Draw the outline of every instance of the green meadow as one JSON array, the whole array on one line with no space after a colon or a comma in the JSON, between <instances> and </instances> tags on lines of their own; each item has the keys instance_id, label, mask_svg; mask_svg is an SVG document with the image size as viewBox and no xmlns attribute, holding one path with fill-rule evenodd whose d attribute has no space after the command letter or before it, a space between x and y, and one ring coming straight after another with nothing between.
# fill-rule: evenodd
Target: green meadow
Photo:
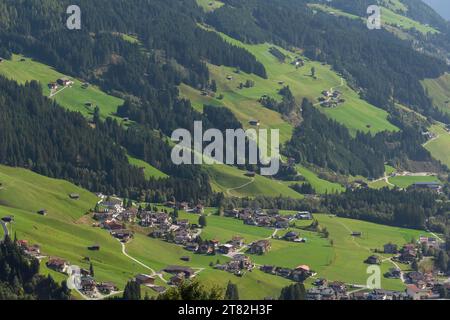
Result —
<instances>
[{"instance_id":1,"label":"green meadow","mask_svg":"<svg viewBox=\"0 0 450 320\"><path fill-rule=\"evenodd\" d=\"M414 183L427 182L439 182L439 179L435 176L394 176L396 177L389 178L389 182L395 185L400 188L406 188L414 184Z\"/></svg>"},{"instance_id":2,"label":"green meadow","mask_svg":"<svg viewBox=\"0 0 450 320\"><path fill-rule=\"evenodd\" d=\"M146 162L142 160L135 158L131 156L127 155L128 159L128 161L130 164L143 169L145 177L148 179L152 178L163 179L169 177L169 176Z\"/></svg>"},{"instance_id":3,"label":"green meadow","mask_svg":"<svg viewBox=\"0 0 450 320\"><path fill-rule=\"evenodd\" d=\"M437 138L432 141L428 142L425 147L432 155L436 159L440 161L444 164L450 169L450 133L445 130L441 124L437 124L430 127L430 131L436 134Z\"/></svg>"},{"instance_id":4,"label":"green meadow","mask_svg":"<svg viewBox=\"0 0 450 320\"><path fill-rule=\"evenodd\" d=\"M52 98L66 109L82 113L85 117L90 117L93 113L95 106L99 106L101 118L105 118L109 116L114 118L118 106L122 105L124 100L106 94L94 85L89 85L85 90L82 86L84 82L74 78L70 78L74 81L73 87L68 87L63 89L59 88L56 90L62 90ZM57 80L57 79L67 77L67 76L57 71L53 68L27 57L17 55L13 55L12 59L3 61L0 65L0 74L5 76L20 83L24 83L27 81L35 80L40 82L45 96L50 96L50 91L48 84ZM91 103L93 106L87 106L87 103Z\"/></svg>"},{"instance_id":5,"label":"green meadow","mask_svg":"<svg viewBox=\"0 0 450 320\"><path fill-rule=\"evenodd\" d=\"M223 2L216 0L196 0L197 4L205 10L206 12L210 12L215 10L223 6L224 4Z\"/></svg>"},{"instance_id":6,"label":"green meadow","mask_svg":"<svg viewBox=\"0 0 450 320\"><path fill-rule=\"evenodd\" d=\"M316 191L316 192L320 194L340 192L345 191L345 187L337 183L335 183L319 178L317 174L303 166L297 164L296 168L299 173L306 179L306 181L310 183Z\"/></svg>"},{"instance_id":7,"label":"green meadow","mask_svg":"<svg viewBox=\"0 0 450 320\"><path fill-rule=\"evenodd\" d=\"M266 177L257 175L253 178L245 176L245 172L231 166L219 164L215 165L205 165L204 167L210 176L212 188L217 192L224 192L227 196L246 197L253 197L261 195L276 197L281 195L285 197L298 198L304 197L290 188L283 182Z\"/></svg>"},{"instance_id":8,"label":"green meadow","mask_svg":"<svg viewBox=\"0 0 450 320\"><path fill-rule=\"evenodd\" d=\"M439 31L432 27L421 23L408 17L404 16L404 14L407 10L407 8L404 4L397 0L383 0L381 4L381 23L386 29L391 30L391 27L400 28L398 29L407 31L412 30L416 30L425 35L429 33L439 33ZM332 15L345 17L351 19L360 19L364 22L366 21L366 17L360 17L326 5L318 4L309 4L310 8L322 11Z\"/></svg>"},{"instance_id":9,"label":"green meadow","mask_svg":"<svg viewBox=\"0 0 450 320\"><path fill-rule=\"evenodd\" d=\"M440 77L436 79L426 79L422 81L422 85L428 94L428 95L432 100L434 105L442 111L450 114L450 73L446 73Z\"/></svg>"}]
</instances>

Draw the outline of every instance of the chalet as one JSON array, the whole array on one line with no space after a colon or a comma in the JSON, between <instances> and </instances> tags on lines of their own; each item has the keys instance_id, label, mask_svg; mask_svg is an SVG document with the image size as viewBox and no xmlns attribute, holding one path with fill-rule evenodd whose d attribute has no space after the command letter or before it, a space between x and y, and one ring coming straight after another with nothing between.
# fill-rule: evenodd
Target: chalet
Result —
<instances>
[{"instance_id":1,"label":"chalet","mask_svg":"<svg viewBox=\"0 0 450 320\"><path fill-rule=\"evenodd\" d=\"M235 248L239 248L243 246L244 244L244 238L241 236L234 236L230 242L229 243Z\"/></svg>"},{"instance_id":2,"label":"chalet","mask_svg":"<svg viewBox=\"0 0 450 320\"><path fill-rule=\"evenodd\" d=\"M399 259L401 261L407 262L411 262L415 260L417 256L417 251L414 244L407 244L405 245L404 245L400 252L401 252Z\"/></svg>"},{"instance_id":3,"label":"chalet","mask_svg":"<svg viewBox=\"0 0 450 320\"><path fill-rule=\"evenodd\" d=\"M384 275L386 278L397 279L401 278L401 270L397 268L390 268L389 271L384 274Z\"/></svg>"},{"instance_id":4,"label":"chalet","mask_svg":"<svg viewBox=\"0 0 450 320\"><path fill-rule=\"evenodd\" d=\"M198 243L192 242L188 242L190 243L186 243L185 248L187 250L192 252L196 252L197 251L199 247Z\"/></svg>"},{"instance_id":5,"label":"chalet","mask_svg":"<svg viewBox=\"0 0 450 320\"><path fill-rule=\"evenodd\" d=\"M149 275L143 274L139 274L135 276L135 278L136 282L140 285L153 285L155 281L155 277Z\"/></svg>"},{"instance_id":6,"label":"chalet","mask_svg":"<svg viewBox=\"0 0 450 320\"><path fill-rule=\"evenodd\" d=\"M398 249L396 244L388 243L384 245L384 253L389 254L396 254L398 251Z\"/></svg>"},{"instance_id":7,"label":"chalet","mask_svg":"<svg viewBox=\"0 0 450 320\"><path fill-rule=\"evenodd\" d=\"M198 204L194 209L194 213L199 214L204 214L204 206L200 204Z\"/></svg>"},{"instance_id":8,"label":"chalet","mask_svg":"<svg viewBox=\"0 0 450 320\"><path fill-rule=\"evenodd\" d=\"M47 210L45 209L41 209L37 211L38 214L44 216L48 215L47 214Z\"/></svg>"},{"instance_id":9,"label":"chalet","mask_svg":"<svg viewBox=\"0 0 450 320\"><path fill-rule=\"evenodd\" d=\"M99 251L100 249L100 245L96 244L93 245L88 247L88 250L93 251Z\"/></svg>"},{"instance_id":10,"label":"chalet","mask_svg":"<svg viewBox=\"0 0 450 320\"><path fill-rule=\"evenodd\" d=\"M368 264L373 264L371 265L377 264L377 265L381 264L381 262L378 256L373 255L369 257L364 261L364 262Z\"/></svg>"},{"instance_id":11,"label":"chalet","mask_svg":"<svg viewBox=\"0 0 450 320\"><path fill-rule=\"evenodd\" d=\"M81 280L80 286L81 284L81 290L85 292L93 292L96 290L97 286L97 285L93 277L89 276L82 276L80 280Z\"/></svg>"},{"instance_id":12,"label":"chalet","mask_svg":"<svg viewBox=\"0 0 450 320\"><path fill-rule=\"evenodd\" d=\"M170 278L169 282L170 284L175 286L179 286L185 281L185 277L184 273L180 273Z\"/></svg>"},{"instance_id":13,"label":"chalet","mask_svg":"<svg viewBox=\"0 0 450 320\"><path fill-rule=\"evenodd\" d=\"M183 228L188 228L189 226L189 220L187 219L179 219L179 221L178 219L176 223L178 227L179 226Z\"/></svg>"},{"instance_id":14,"label":"chalet","mask_svg":"<svg viewBox=\"0 0 450 320\"><path fill-rule=\"evenodd\" d=\"M150 237L156 238L160 238L164 237L167 233L168 232L167 230L162 228L158 228L158 229L153 230L150 235L152 236Z\"/></svg>"},{"instance_id":15,"label":"chalet","mask_svg":"<svg viewBox=\"0 0 450 320\"><path fill-rule=\"evenodd\" d=\"M302 265L298 266L295 270L297 270L308 273L311 271L309 266L307 265Z\"/></svg>"},{"instance_id":16,"label":"chalet","mask_svg":"<svg viewBox=\"0 0 450 320\"><path fill-rule=\"evenodd\" d=\"M256 176L256 173L252 171L247 171L245 174L245 176L252 178Z\"/></svg>"},{"instance_id":17,"label":"chalet","mask_svg":"<svg viewBox=\"0 0 450 320\"><path fill-rule=\"evenodd\" d=\"M295 217L296 219L303 220L312 220L312 214L308 211L300 211L299 213L298 211Z\"/></svg>"},{"instance_id":18,"label":"chalet","mask_svg":"<svg viewBox=\"0 0 450 320\"><path fill-rule=\"evenodd\" d=\"M186 262L189 262L191 260L189 256L183 256L179 259Z\"/></svg>"},{"instance_id":19,"label":"chalet","mask_svg":"<svg viewBox=\"0 0 450 320\"><path fill-rule=\"evenodd\" d=\"M427 250L429 248L438 249L440 248L439 243L436 238L432 237L420 236L419 239L419 243L422 245L426 246Z\"/></svg>"},{"instance_id":20,"label":"chalet","mask_svg":"<svg viewBox=\"0 0 450 320\"><path fill-rule=\"evenodd\" d=\"M328 287L329 287L335 291L336 292L340 294L345 294L346 290L347 290L346 287L345 283L340 281L334 281L329 283L328 282Z\"/></svg>"},{"instance_id":21,"label":"chalet","mask_svg":"<svg viewBox=\"0 0 450 320\"><path fill-rule=\"evenodd\" d=\"M166 201L164 204L164 206L171 208L175 208L176 204L174 201Z\"/></svg>"},{"instance_id":22,"label":"chalet","mask_svg":"<svg viewBox=\"0 0 450 320\"><path fill-rule=\"evenodd\" d=\"M433 191L439 193L441 193L443 188L441 183L435 182L417 182L413 184L412 187L416 189L424 189Z\"/></svg>"},{"instance_id":23,"label":"chalet","mask_svg":"<svg viewBox=\"0 0 450 320\"><path fill-rule=\"evenodd\" d=\"M174 241L176 244L182 245L192 240L192 238L189 232L184 229L180 229L175 232L175 236Z\"/></svg>"},{"instance_id":24,"label":"chalet","mask_svg":"<svg viewBox=\"0 0 450 320\"><path fill-rule=\"evenodd\" d=\"M429 290L425 289L419 289L416 285L412 284L407 286L406 293L412 300L420 300L429 298L431 293Z\"/></svg>"},{"instance_id":25,"label":"chalet","mask_svg":"<svg viewBox=\"0 0 450 320\"><path fill-rule=\"evenodd\" d=\"M51 258L47 261L46 266L49 268L58 272L65 273L68 267L69 267L69 263L65 260L60 258Z\"/></svg>"},{"instance_id":26,"label":"chalet","mask_svg":"<svg viewBox=\"0 0 450 320\"><path fill-rule=\"evenodd\" d=\"M229 75L227 76L227 80L231 81L232 79L233 81L233 77Z\"/></svg>"},{"instance_id":27,"label":"chalet","mask_svg":"<svg viewBox=\"0 0 450 320\"><path fill-rule=\"evenodd\" d=\"M74 84L75 83L71 80L66 78L61 78L57 80L57 83L62 86L69 86Z\"/></svg>"},{"instance_id":28,"label":"chalet","mask_svg":"<svg viewBox=\"0 0 450 320\"><path fill-rule=\"evenodd\" d=\"M327 286L328 284L328 283L327 279L321 278L320 279L316 279L313 283L313 285L321 287L319 286Z\"/></svg>"},{"instance_id":29,"label":"chalet","mask_svg":"<svg viewBox=\"0 0 450 320\"><path fill-rule=\"evenodd\" d=\"M133 232L128 230L119 230L111 232L111 235L116 238L122 241L122 242L126 242L133 238Z\"/></svg>"},{"instance_id":30,"label":"chalet","mask_svg":"<svg viewBox=\"0 0 450 320\"><path fill-rule=\"evenodd\" d=\"M275 227L280 229L284 229L289 228L289 219L285 217L279 216L276 217Z\"/></svg>"},{"instance_id":31,"label":"chalet","mask_svg":"<svg viewBox=\"0 0 450 320\"><path fill-rule=\"evenodd\" d=\"M101 282L103 283L99 283L97 286L98 291L102 293L103 294L110 294L115 291L118 291L118 288L114 283L110 282Z\"/></svg>"},{"instance_id":32,"label":"chalet","mask_svg":"<svg viewBox=\"0 0 450 320\"><path fill-rule=\"evenodd\" d=\"M221 244L223 245L219 245L219 251L223 254L228 254L233 251L234 246L231 244Z\"/></svg>"},{"instance_id":33,"label":"chalet","mask_svg":"<svg viewBox=\"0 0 450 320\"><path fill-rule=\"evenodd\" d=\"M52 82L48 84L48 88L51 90L54 90L58 89L58 84L56 82Z\"/></svg>"},{"instance_id":34,"label":"chalet","mask_svg":"<svg viewBox=\"0 0 450 320\"><path fill-rule=\"evenodd\" d=\"M293 231L290 231L286 233L283 238L288 241L296 241L294 240L298 239L299 235L298 233Z\"/></svg>"},{"instance_id":35,"label":"chalet","mask_svg":"<svg viewBox=\"0 0 450 320\"><path fill-rule=\"evenodd\" d=\"M268 265L264 265L260 267L260 270L263 272L271 274L275 274L276 268L275 266Z\"/></svg>"},{"instance_id":36,"label":"chalet","mask_svg":"<svg viewBox=\"0 0 450 320\"><path fill-rule=\"evenodd\" d=\"M13 221L13 217L11 216L5 216L1 218L2 221L8 223L12 222Z\"/></svg>"},{"instance_id":37,"label":"chalet","mask_svg":"<svg viewBox=\"0 0 450 320\"><path fill-rule=\"evenodd\" d=\"M362 236L362 232L357 231L353 231L351 234L351 236L356 237L361 237Z\"/></svg>"},{"instance_id":38,"label":"chalet","mask_svg":"<svg viewBox=\"0 0 450 320\"><path fill-rule=\"evenodd\" d=\"M114 219L110 219L103 222L103 227L108 230L112 231L113 230L119 230L123 229L123 225Z\"/></svg>"},{"instance_id":39,"label":"chalet","mask_svg":"<svg viewBox=\"0 0 450 320\"><path fill-rule=\"evenodd\" d=\"M243 254L236 254L235 256L234 254L232 261L229 263L233 263L238 264L240 269L244 269L251 270L253 267L254 266L250 258L247 256Z\"/></svg>"},{"instance_id":40,"label":"chalet","mask_svg":"<svg viewBox=\"0 0 450 320\"><path fill-rule=\"evenodd\" d=\"M239 214L239 211L237 209L233 209L231 210L225 210L224 212L224 216L227 217L237 218Z\"/></svg>"},{"instance_id":41,"label":"chalet","mask_svg":"<svg viewBox=\"0 0 450 320\"><path fill-rule=\"evenodd\" d=\"M259 120L256 120L252 119L251 121L250 119L248 123L252 126L260 126L260 124L261 124Z\"/></svg>"},{"instance_id":42,"label":"chalet","mask_svg":"<svg viewBox=\"0 0 450 320\"><path fill-rule=\"evenodd\" d=\"M197 252L199 254L212 254L214 251L214 246L208 243L201 243L203 244L199 245Z\"/></svg>"},{"instance_id":43,"label":"chalet","mask_svg":"<svg viewBox=\"0 0 450 320\"><path fill-rule=\"evenodd\" d=\"M162 270L168 273L175 274L179 275L177 274L183 273L186 278L190 278L195 275L195 273L193 269L189 267L179 266L169 266Z\"/></svg>"},{"instance_id":44,"label":"chalet","mask_svg":"<svg viewBox=\"0 0 450 320\"><path fill-rule=\"evenodd\" d=\"M76 193L72 193L70 194L69 195L70 199L77 200L80 198L80 195Z\"/></svg>"},{"instance_id":45,"label":"chalet","mask_svg":"<svg viewBox=\"0 0 450 320\"><path fill-rule=\"evenodd\" d=\"M268 240L260 240L253 242L250 246L250 253L254 254L258 254L261 255L266 253L270 250L271 246L270 241Z\"/></svg>"},{"instance_id":46,"label":"chalet","mask_svg":"<svg viewBox=\"0 0 450 320\"><path fill-rule=\"evenodd\" d=\"M276 270L276 274L279 276L287 278L289 278L292 272L292 270L288 268L277 268Z\"/></svg>"},{"instance_id":47,"label":"chalet","mask_svg":"<svg viewBox=\"0 0 450 320\"><path fill-rule=\"evenodd\" d=\"M178 209L181 210L188 210L189 208L189 204L186 202L182 202L178 204Z\"/></svg>"},{"instance_id":48,"label":"chalet","mask_svg":"<svg viewBox=\"0 0 450 320\"><path fill-rule=\"evenodd\" d=\"M159 224L166 224L170 223L171 219L167 213L160 212L155 215L156 223Z\"/></svg>"},{"instance_id":49,"label":"chalet","mask_svg":"<svg viewBox=\"0 0 450 320\"><path fill-rule=\"evenodd\" d=\"M102 202L102 205L108 208L112 209L123 206L122 205L122 200L121 200L117 198L108 197L105 201Z\"/></svg>"}]
</instances>

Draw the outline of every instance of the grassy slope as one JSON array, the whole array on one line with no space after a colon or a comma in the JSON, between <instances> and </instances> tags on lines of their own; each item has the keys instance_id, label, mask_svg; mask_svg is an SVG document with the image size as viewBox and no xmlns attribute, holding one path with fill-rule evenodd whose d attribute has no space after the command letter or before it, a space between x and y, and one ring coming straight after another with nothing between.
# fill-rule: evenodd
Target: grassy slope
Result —
<instances>
[{"instance_id":1,"label":"grassy slope","mask_svg":"<svg viewBox=\"0 0 450 320\"><path fill-rule=\"evenodd\" d=\"M422 81L423 87L427 90L428 94L432 99L434 105L442 111L450 114L450 74L447 73L436 79L427 79Z\"/></svg>"},{"instance_id":2,"label":"grassy slope","mask_svg":"<svg viewBox=\"0 0 450 320\"><path fill-rule=\"evenodd\" d=\"M196 0L198 5L203 8L206 12L210 12L215 10L223 6L224 4L223 2L216 0Z\"/></svg>"},{"instance_id":3,"label":"grassy slope","mask_svg":"<svg viewBox=\"0 0 450 320\"><path fill-rule=\"evenodd\" d=\"M219 192L223 192L228 195L240 197L254 197L258 195L263 195L276 197L280 195L293 198L302 198L302 195L296 192L283 183L279 181L266 177L258 175L254 178L254 182L252 182L252 178L246 177L245 172L233 167L225 165L214 165L210 166L205 166L206 170L207 170L212 181L212 186L215 191ZM241 188L239 188L247 183L249 184Z\"/></svg>"},{"instance_id":4,"label":"grassy slope","mask_svg":"<svg viewBox=\"0 0 450 320\"><path fill-rule=\"evenodd\" d=\"M430 131L435 133L435 134L439 135L438 138L426 144L425 147L427 150L431 152L432 156L440 161L444 164L450 169L450 134L440 125L433 125L430 129Z\"/></svg>"},{"instance_id":5,"label":"grassy slope","mask_svg":"<svg viewBox=\"0 0 450 320\"><path fill-rule=\"evenodd\" d=\"M100 281L112 281L123 288L127 280L139 272L145 272L146 270L122 256L119 242L113 239L106 231L91 227L91 220L84 214L95 205L97 199L94 195L67 182L60 180L50 179L23 169L0 166L0 180L3 184L3 189L0 190L0 217L9 214L14 216L13 233L17 233L18 239L26 239L35 244L39 244L43 253L47 255L62 257L73 263L85 268L90 266L82 259L89 256L94 266L96 279ZM42 271L45 274L49 273L57 279L65 279L64 275L49 271L43 264ZM100 244L101 250L97 252L88 251L87 247L95 243ZM70 200L68 195L71 191L80 194L80 200ZM37 214L35 211L42 208L48 209L48 215L44 217Z\"/></svg>"},{"instance_id":6,"label":"grassy slope","mask_svg":"<svg viewBox=\"0 0 450 320\"><path fill-rule=\"evenodd\" d=\"M313 186L317 193L321 194L330 193L340 192L345 191L345 188L341 185L337 183L330 182L326 180L320 178L312 171L304 167L305 166L298 165L297 167L297 171Z\"/></svg>"},{"instance_id":7,"label":"grassy slope","mask_svg":"<svg viewBox=\"0 0 450 320\"><path fill-rule=\"evenodd\" d=\"M166 178L169 176L166 174L142 160L132 157L128 155L128 159L129 163L139 168L143 168L145 177L148 179L153 178L151 177L158 178Z\"/></svg>"},{"instance_id":8,"label":"grassy slope","mask_svg":"<svg viewBox=\"0 0 450 320\"><path fill-rule=\"evenodd\" d=\"M381 21L384 28L395 33L397 27L400 31L404 30L407 31L415 29L424 35L431 33L438 33L439 31L429 26L425 25L401 14L408 10L401 2L394 0L383 0L381 11ZM361 19L366 21L366 17L359 17L334 8L329 6L317 4L311 4L310 7L314 9L338 16L346 17L352 19ZM396 27L393 29L390 27Z\"/></svg>"},{"instance_id":9,"label":"grassy slope","mask_svg":"<svg viewBox=\"0 0 450 320\"><path fill-rule=\"evenodd\" d=\"M123 100L106 94L96 87L92 85L85 89L81 87L83 82L74 78L75 84L70 88L66 88L55 96L54 100L69 110L81 112L84 116L90 116L93 112L93 107L87 107L85 104L89 102L99 107L101 116L104 118L108 116L114 116L118 108L123 102ZM65 76L54 69L44 64L40 63L28 58L24 61L19 61L23 58L22 56L14 55L11 61L5 61L0 64L0 73L11 79L15 80L20 83L33 80L41 82L44 94L49 97L50 91L47 84Z\"/></svg>"},{"instance_id":10,"label":"grassy slope","mask_svg":"<svg viewBox=\"0 0 450 320\"><path fill-rule=\"evenodd\" d=\"M268 79L263 79L256 76L243 73L236 75L231 68L210 66L212 76L219 83L219 95L224 90L225 97L224 101L228 101L226 96L230 95L229 100L238 106L240 111L251 109L255 111L259 104L256 100L264 94L280 98L277 91L283 86L278 83L283 80L284 85L288 85L299 103L304 97L316 102L322 91L336 86L342 92L346 102L336 108L321 108L327 115L348 127L353 134L358 130L374 133L385 130L398 130L387 119L388 113L371 105L359 98L358 94L347 85L329 66L305 59L306 63L304 67L297 69L288 62L295 60L296 55L279 47L277 48L288 56L286 62L282 63L268 51L272 44L248 45L220 33L225 40L233 44L244 48L253 54L266 68L268 75ZM255 87L241 90L236 89L240 81L250 79L255 80ZM310 75L310 71L313 66L316 70L317 79L313 79ZM233 81L225 80L228 74L234 77ZM260 119L264 126L264 119Z\"/></svg>"},{"instance_id":11,"label":"grassy slope","mask_svg":"<svg viewBox=\"0 0 450 320\"><path fill-rule=\"evenodd\" d=\"M372 253L369 249L381 249L384 244L390 242L402 245L408 242L413 238L417 239L419 235L424 233L423 231L413 230L394 227L384 226L372 223L355 220L333 217L326 215L315 215L321 225L326 227L330 233L330 237L334 242L333 249L334 253L332 261L319 267L311 266L319 271L319 276L324 276L335 280L339 280L350 283L365 284L368 276L366 272L367 265L362 262ZM405 286L398 280L394 280L382 278L382 288L389 289L402 290ZM350 231L361 231L363 235L361 238L352 239L350 235ZM394 267L392 263L385 261L381 266L383 272L387 271L389 268Z\"/></svg>"}]
</instances>

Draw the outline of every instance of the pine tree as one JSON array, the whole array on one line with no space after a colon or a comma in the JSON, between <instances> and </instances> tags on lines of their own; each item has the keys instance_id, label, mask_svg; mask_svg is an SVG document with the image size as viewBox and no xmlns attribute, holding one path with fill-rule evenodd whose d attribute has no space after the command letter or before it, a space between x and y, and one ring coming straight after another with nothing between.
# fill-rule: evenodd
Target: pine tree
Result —
<instances>
[{"instance_id":1,"label":"pine tree","mask_svg":"<svg viewBox=\"0 0 450 320\"><path fill-rule=\"evenodd\" d=\"M199 225L203 228L207 226L207 222L206 217L205 215L201 215L199 218L199 222L198 220Z\"/></svg>"},{"instance_id":2,"label":"pine tree","mask_svg":"<svg viewBox=\"0 0 450 320\"><path fill-rule=\"evenodd\" d=\"M237 285L232 283L230 280L227 285L225 296L225 300L239 300L239 296L238 289Z\"/></svg>"},{"instance_id":3,"label":"pine tree","mask_svg":"<svg viewBox=\"0 0 450 320\"><path fill-rule=\"evenodd\" d=\"M94 276L94 268L92 263L90 263L90 269L89 267L90 273L90 274L93 278Z\"/></svg>"}]
</instances>

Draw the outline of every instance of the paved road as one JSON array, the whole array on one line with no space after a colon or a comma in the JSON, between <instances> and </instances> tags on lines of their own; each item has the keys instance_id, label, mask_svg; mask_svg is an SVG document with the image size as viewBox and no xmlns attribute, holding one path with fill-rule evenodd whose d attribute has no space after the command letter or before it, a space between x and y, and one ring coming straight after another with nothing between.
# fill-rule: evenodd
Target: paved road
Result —
<instances>
[{"instance_id":1,"label":"paved road","mask_svg":"<svg viewBox=\"0 0 450 320\"><path fill-rule=\"evenodd\" d=\"M8 232L7 224L3 221L0 220L0 223L3 229L4 233L4 237L8 235L9 235L9 230ZM3 240L4 239L0 240L3 241Z\"/></svg>"}]
</instances>

